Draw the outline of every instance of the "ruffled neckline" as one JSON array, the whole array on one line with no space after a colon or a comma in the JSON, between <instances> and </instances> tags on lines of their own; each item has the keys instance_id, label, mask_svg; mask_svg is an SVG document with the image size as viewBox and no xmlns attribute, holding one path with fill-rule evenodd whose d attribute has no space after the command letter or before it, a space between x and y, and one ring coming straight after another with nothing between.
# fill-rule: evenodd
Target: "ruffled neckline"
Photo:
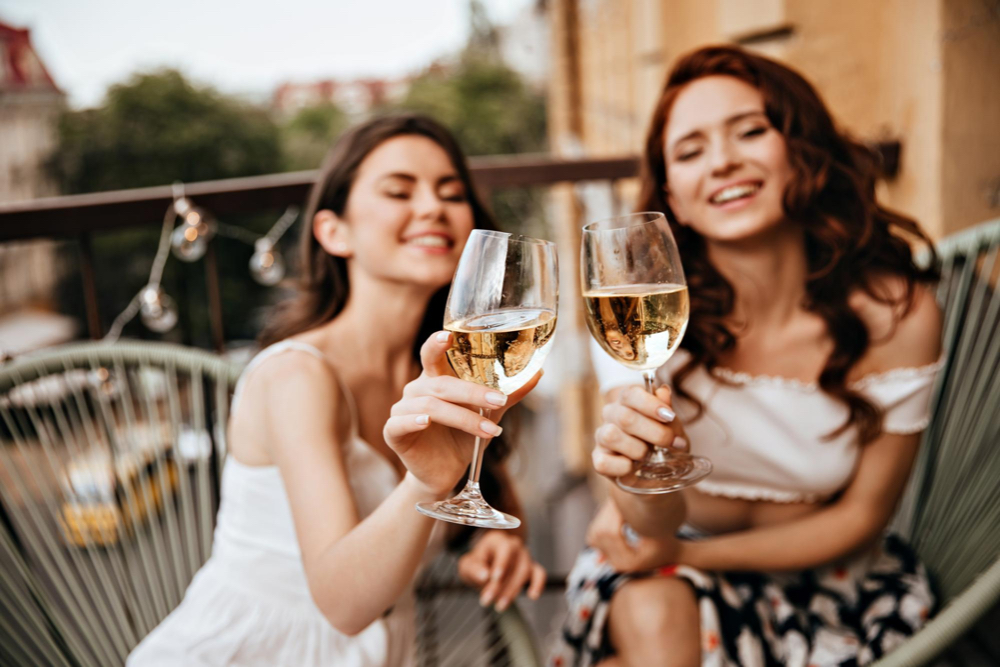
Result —
<instances>
[{"instance_id":1,"label":"ruffled neckline","mask_svg":"<svg viewBox=\"0 0 1000 667\"><path fill-rule=\"evenodd\" d=\"M807 392L815 392L820 390L818 382L807 382L794 378L769 375L757 375L733 370L723 367L714 367L710 374L716 378L741 386L771 386L787 388ZM944 365L944 356L934 362L920 367L902 367L869 374L849 384L850 389L859 390L876 385L913 380L935 375Z\"/></svg>"}]
</instances>

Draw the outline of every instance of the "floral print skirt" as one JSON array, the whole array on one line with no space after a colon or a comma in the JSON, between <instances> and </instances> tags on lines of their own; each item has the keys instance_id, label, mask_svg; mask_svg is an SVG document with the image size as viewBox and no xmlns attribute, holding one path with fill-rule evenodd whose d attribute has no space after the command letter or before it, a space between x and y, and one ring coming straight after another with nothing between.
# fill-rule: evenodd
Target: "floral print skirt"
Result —
<instances>
[{"instance_id":1,"label":"floral print skirt","mask_svg":"<svg viewBox=\"0 0 1000 667\"><path fill-rule=\"evenodd\" d=\"M775 665L791 667L852 667L869 664L902 643L925 623L935 604L925 569L910 548L898 536L887 535L880 547L840 564L797 573L707 572L686 566L671 566L640 575L626 575L612 570L598 550L586 549L578 558L567 585L569 614L547 663L551 667L589 667L614 654L605 628L612 595L634 577L673 576L687 580L695 592L700 614L703 667L761 667Z\"/></svg>"}]
</instances>

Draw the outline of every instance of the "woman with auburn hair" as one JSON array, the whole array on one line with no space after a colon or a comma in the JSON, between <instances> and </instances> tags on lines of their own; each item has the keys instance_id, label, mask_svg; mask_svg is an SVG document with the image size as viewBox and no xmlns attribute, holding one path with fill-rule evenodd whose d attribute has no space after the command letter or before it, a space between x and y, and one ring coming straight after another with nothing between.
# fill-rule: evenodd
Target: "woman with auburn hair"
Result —
<instances>
[{"instance_id":1,"label":"woman with auburn hair","mask_svg":"<svg viewBox=\"0 0 1000 667\"><path fill-rule=\"evenodd\" d=\"M474 437L492 438L502 431L495 421L481 418L478 408L492 409L496 420L535 385L537 377L510 397L453 376L445 357L452 335L440 330L449 285L472 228L492 228L491 220L475 194L465 159L448 130L421 116L391 116L368 121L346 132L331 150L308 201L301 250L300 277L294 298L281 304L261 336L264 349L247 366L235 390L212 556L193 579L181 604L129 655L128 666L306 666L382 667L414 664L415 623L412 584L421 566L441 547L440 523L415 512L414 503L446 499L470 465ZM503 610L527 584L532 597L542 593L545 571L531 559L518 532L485 531L458 564L460 577L481 590L481 601ZM501 506L520 514L501 461L508 448L499 440L488 447L482 478L485 494Z\"/></svg>"},{"instance_id":2,"label":"woman with auburn hair","mask_svg":"<svg viewBox=\"0 0 1000 667\"><path fill-rule=\"evenodd\" d=\"M714 473L694 487L664 495L632 495L612 485L569 580L569 616L549 664L554 666L595 665L845 666L867 664L892 649L923 624L935 604L925 572L908 546L885 530L904 489L929 415L932 387L939 368L941 317L927 285L937 274L915 265L908 240L928 242L914 221L881 207L875 200L876 165L870 152L838 130L819 96L801 75L775 61L732 47L708 47L683 57L668 76L646 142L641 210L664 212L677 240L691 295L690 324L678 352L658 373L663 386L652 396L637 386L610 390L593 456L595 469L610 480L629 472L653 444L686 448L713 461Z\"/></svg>"}]
</instances>

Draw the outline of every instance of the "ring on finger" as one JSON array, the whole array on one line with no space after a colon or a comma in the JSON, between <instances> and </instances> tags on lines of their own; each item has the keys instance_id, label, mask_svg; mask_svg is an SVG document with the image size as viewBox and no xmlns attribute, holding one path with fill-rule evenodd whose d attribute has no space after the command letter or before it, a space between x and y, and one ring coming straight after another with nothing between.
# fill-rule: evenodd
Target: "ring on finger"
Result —
<instances>
[{"instance_id":1,"label":"ring on finger","mask_svg":"<svg viewBox=\"0 0 1000 667\"><path fill-rule=\"evenodd\" d=\"M627 545L633 549L638 546L642 538L628 523L623 523L621 527L621 533Z\"/></svg>"}]
</instances>

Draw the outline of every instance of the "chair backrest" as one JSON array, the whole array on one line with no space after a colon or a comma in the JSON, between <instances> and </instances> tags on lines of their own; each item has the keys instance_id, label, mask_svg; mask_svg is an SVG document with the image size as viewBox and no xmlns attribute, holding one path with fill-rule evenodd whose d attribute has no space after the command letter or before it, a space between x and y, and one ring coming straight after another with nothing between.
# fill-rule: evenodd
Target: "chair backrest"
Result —
<instances>
[{"instance_id":1,"label":"chair backrest","mask_svg":"<svg viewBox=\"0 0 1000 667\"><path fill-rule=\"evenodd\" d=\"M1000 220L995 220L948 237L936 246L943 272L936 296L944 314L944 352L947 364L938 383L932 423L925 433L915 473L895 525L904 530L931 571L944 603L958 595L1000 556L1000 292L997 288L1000 275Z\"/></svg>"},{"instance_id":2,"label":"chair backrest","mask_svg":"<svg viewBox=\"0 0 1000 667\"><path fill-rule=\"evenodd\" d=\"M161 343L87 343L68 346L13 360L0 368L0 630L0 664L36 664L96 666L122 664L129 651L178 604L190 580L210 553L230 398L240 367L209 353Z\"/></svg>"},{"instance_id":3,"label":"chair backrest","mask_svg":"<svg viewBox=\"0 0 1000 667\"><path fill-rule=\"evenodd\" d=\"M417 584L416 657L417 667L538 667L542 664L536 646L534 633L515 603L501 614L479 605L478 592L464 584L457 577L457 554L445 551L423 573Z\"/></svg>"}]
</instances>

